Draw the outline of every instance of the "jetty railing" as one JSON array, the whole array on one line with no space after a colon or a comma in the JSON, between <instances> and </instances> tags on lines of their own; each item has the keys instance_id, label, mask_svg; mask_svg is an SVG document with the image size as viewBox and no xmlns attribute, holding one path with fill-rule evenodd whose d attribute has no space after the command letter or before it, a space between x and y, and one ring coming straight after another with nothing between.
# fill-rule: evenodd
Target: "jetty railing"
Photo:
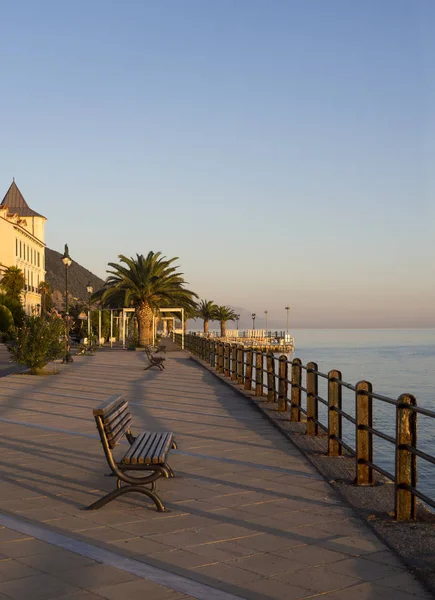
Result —
<instances>
[{"instance_id":1,"label":"jetty railing","mask_svg":"<svg viewBox=\"0 0 435 600\"><path fill-rule=\"evenodd\" d=\"M216 371L257 396L264 396L266 401L275 403L277 412L288 414L288 421L300 423L303 432L309 436L327 436L327 455L334 457L342 456L344 450L355 459L355 485L368 486L375 484L374 473L378 473L394 483L395 497L394 517L397 521L414 520L417 515L417 497L434 509L435 501L417 488L417 457L431 464L435 464L435 457L417 448L417 416L422 415L435 419L435 412L417 406L416 398L412 395L405 393L394 399L374 392L369 381L361 381L354 385L343 381L341 371L333 369L326 373L321 372L314 361L303 365L299 358L289 359L287 355L276 357L274 353L194 335L185 335L185 348L213 367ZM396 424L395 435L388 435L374 427L374 400L394 406ZM374 462L374 437L394 445L395 472L391 473ZM343 410L342 402L343 390L354 392L355 411L354 416ZM353 447L343 439L343 423L353 425L355 433L355 443ZM319 383L322 379L326 382L326 398L319 396ZM323 406L326 418L322 421L319 417L319 406ZM181 344L181 335L175 335L175 341Z\"/></svg>"}]
</instances>

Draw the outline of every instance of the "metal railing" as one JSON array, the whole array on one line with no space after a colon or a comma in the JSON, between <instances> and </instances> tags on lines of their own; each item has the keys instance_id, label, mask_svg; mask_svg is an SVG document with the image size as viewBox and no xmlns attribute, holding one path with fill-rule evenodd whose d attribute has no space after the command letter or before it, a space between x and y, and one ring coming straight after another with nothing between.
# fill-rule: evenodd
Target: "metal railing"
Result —
<instances>
[{"instance_id":1,"label":"metal railing","mask_svg":"<svg viewBox=\"0 0 435 600\"><path fill-rule=\"evenodd\" d=\"M341 372L334 369L326 373L319 371L317 363L311 362L304 366L299 358L289 359L285 354L277 358L273 353L194 335L185 335L185 348L212 366L218 372L257 396L265 396L267 401L276 403L278 412L287 413L290 421L305 424L305 433L310 436L327 435L327 454L332 457L342 456L344 450L355 459L355 484L361 486L373 485L375 472L392 481L395 487L395 519L399 521L414 520L417 515L417 497L434 509L435 501L417 489L417 457L431 464L435 464L435 457L417 449L417 415L435 418L435 411L419 408L413 395L404 393L395 399L373 392L372 385L369 381L361 381L354 385L343 381ZM374 428L374 400L393 406L395 411L396 429L394 437ZM394 475L374 462L374 437L394 445L395 467ZM354 392L355 408L355 417L344 411L342 405L343 390ZM343 439L343 423L353 425L355 433L355 443L354 448ZM326 383L327 398L320 397L318 390L321 379ZM325 421L319 419L319 406L324 407ZM181 336L175 335L175 341L180 343Z\"/></svg>"}]
</instances>

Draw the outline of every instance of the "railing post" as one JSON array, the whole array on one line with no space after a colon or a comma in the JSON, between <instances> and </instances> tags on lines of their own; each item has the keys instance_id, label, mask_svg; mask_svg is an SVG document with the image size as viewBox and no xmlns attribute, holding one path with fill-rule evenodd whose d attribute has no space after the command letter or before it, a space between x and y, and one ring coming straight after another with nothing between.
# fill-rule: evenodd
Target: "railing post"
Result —
<instances>
[{"instance_id":1,"label":"railing post","mask_svg":"<svg viewBox=\"0 0 435 600\"><path fill-rule=\"evenodd\" d=\"M256 396L263 396L264 392L263 387L263 360L264 362L263 356L263 352L260 350L256 350L256 373L255 380L256 378L255 393Z\"/></svg>"},{"instance_id":2,"label":"railing post","mask_svg":"<svg viewBox=\"0 0 435 600\"><path fill-rule=\"evenodd\" d=\"M275 366L275 360L273 352L267 352L267 389L268 387L267 398L268 402L276 402L276 389Z\"/></svg>"},{"instance_id":3,"label":"railing post","mask_svg":"<svg viewBox=\"0 0 435 600\"><path fill-rule=\"evenodd\" d=\"M369 463L373 463L373 433L366 428L368 427L373 428L373 398L371 397L372 387L371 383L367 381L359 381L356 386L356 485L369 485L373 484L373 469Z\"/></svg>"},{"instance_id":4,"label":"railing post","mask_svg":"<svg viewBox=\"0 0 435 600\"><path fill-rule=\"evenodd\" d=\"M224 342L223 347L224 345L224 376L229 377L230 375L230 344Z\"/></svg>"},{"instance_id":5,"label":"railing post","mask_svg":"<svg viewBox=\"0 0 435 600\"><path fill-rule=\"evenodd\" d=\"M416 516L417 506L416 497L410 489L416 487L417 483L417 466L416 455L410 452L410 448L416 448L417 444L417 413L411 408L416 406L416 400L414 396L410 394L402 394L398 399L396 407L396 455L395 478L395 520L399 521L410 520L415 520Z\"/></svg>"},{"instance_id":6,"label":"railing post","mask_svg":"<svg viewBox=\"0 0 435 600\"><path fill-rule=\"evenodd\" d=\"M294 422L301 422L301 414L300 410L301 404L302 365L302 361L298 358L294 358L292 361L291 374L291 397L290 420Z\"/></svg>"},{"instance_id":7,"label":"railing post","mask_svg":"<svg viewBox=\"0 0 435 600\"><path fill-rule=\"evenodd\" d=\"M237 380L238 384L243 384L244 376L244 364L243 362L244 350L243 346L238 346L237 349Z\"/></svg>"},{"instance_id":8,"label":"railing post","mask_svg":"<svg viewBox=\"0 0 435 600\"><path fill-rule=\"evenodd\" d=\"M216 369L217 368L216 359L217 350L216 343L213 339L210 343L211 343L211 366Z\"/></svg>"},{"instance_id":9,"label":"railing post","mask_svg":"<svg viewBox=\"0 0 435 600\"><path fill-rule=\"evenodd\" d=\"M246 390L251 390L252 388L252 375L253 355L253 351L252 349L248 349L246 353L246 370L244 388Z\"/></svg>"},{"instance_id":10,"label":"railing post","mask_svg":"<svg viewBox=\"0 0 435 600\"><path fill-rule=\"evenodd\" d=\"M340 371L336 370L331 370L328 374L328 456L341 456L343 452L342 446L339 442L342 438L342 415L337 411L342 409L342 387L340 382L342 379L342 375Z\"/></svg>"},{"instance_id":11,"label":"railing post","mask_svg":"<svg viewBox=\"0 0 435 600\"><path fill-rule=\"evenodd\" d=\"M285 412L287 409L288 400L287 396L288 392L288 361L286 355L282 355L279 357L278 392L278 412Z\"/></svg>"},{"instance_id":12,"label":"railing post","mask_svg":"<svg viewBox=\"0 0 435 600\"><path fill-rule=\"evenodd\" d=\"M217 342L217 372L219 373L223 373L223 364L224 360L223 353L223 343L219 342Z\"/></svg>"},{"instance_id":13,"label":"railing post","mask_svg":"<svg viewBox=\"0 0 435 600\"><path fill-rule=\"evenodd\" d=\"M231 347L231 380L233 381L237 381L237 346L238 345L234 344Z\"/></svg>"},{"instance_id":14,"label":"railing post","mask_svg":"<svg viewBox=\"0 0 435 600\"><path fill-rule=\"evenodd\" d=\"M307 390L307 413L306 434L317 436L318 434L318 425L316 421L318 420L318 402L317 398L318 392L318 366L314 361L307 364L306 386Z\"/></svg>"}]
</instances>

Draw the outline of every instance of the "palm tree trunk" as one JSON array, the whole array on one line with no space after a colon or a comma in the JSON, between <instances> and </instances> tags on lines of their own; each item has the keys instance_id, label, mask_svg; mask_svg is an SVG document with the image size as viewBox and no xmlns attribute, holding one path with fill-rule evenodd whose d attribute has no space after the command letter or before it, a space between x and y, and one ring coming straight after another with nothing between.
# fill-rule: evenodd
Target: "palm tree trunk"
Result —
<instances>
[{"instance_id":1,"label":"palm tree trunk","mask_svg":"<svg viewBox=\"0 0 435 600\"><path fill-rule=\"evenodd\" d=\"M209 321L208 319L204 319L204 326L203 330L205 334L208 334L209 328Z\"/></svg>"},{"instance_id":2,"label":"palm tree trunk","mask_svg":"<svg viewBox=\"0 0 435 600\"><path fill-rule=\"evenodd\" d=\"M221 321L221 337L225 337L226 335L226 321Z\"/></svg>"},{"instance_id":3,"label":"palm tree trunk","mask_svg":"<svg viewBox=\"0 0 435 600\"><path fill-rule=\"evenodd\" d=\"M152 329L153 313L151 308L148 303L142 303L136 308L135 313L138 325L138 331L139 345L142 346L148 345L152 343Z\"/></svg>"}]
</instances>

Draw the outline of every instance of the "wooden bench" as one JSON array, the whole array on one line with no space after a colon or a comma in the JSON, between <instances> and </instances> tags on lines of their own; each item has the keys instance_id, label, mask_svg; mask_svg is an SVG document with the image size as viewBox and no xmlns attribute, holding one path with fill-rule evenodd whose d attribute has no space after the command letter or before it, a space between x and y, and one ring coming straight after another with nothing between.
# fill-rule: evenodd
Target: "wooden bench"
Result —
<instances>
[{"instance_id":1,"label":"wooden bench","mask_svg":"<svg viewBox=\"0 0 435 600\"><path fill-rule=\"evenodd\" d=\"M136 436L132 435L131 428L132 420L127 401L121 396L116 395L93 410L100 438L107 461L112 472L117 478L117 488L89 506L84 509L89 510L98 509L119 496L131 492L138 492L152 498L159 512L165 511L163 503L155 491L157 479L161 477L173 477L174 473L166 461L170 448L177 448L171 432L149 432L145 431ZM130 445L123 457L117 462L114 457L112 451L124 435ZM133 471L150 471L150 475L142 476L135 476L128 473ZM150 489L145 487L147 483L151 485Z\"/></svg>"},{"instance_id":2,"label":"wooden bench","mask_svg":"<svg viewBox=\"0 0 435 600\"><path fill-rule=\"evenodd\" d=\"M165 357L160 356L156 356L152 352L151 348L149 346L145 346L145 353L147 357L149 362L148 366L143 369L147 370L152 367L155 366L161 370L165 369L164 365Z\"/></svg>"}]
</instances>

